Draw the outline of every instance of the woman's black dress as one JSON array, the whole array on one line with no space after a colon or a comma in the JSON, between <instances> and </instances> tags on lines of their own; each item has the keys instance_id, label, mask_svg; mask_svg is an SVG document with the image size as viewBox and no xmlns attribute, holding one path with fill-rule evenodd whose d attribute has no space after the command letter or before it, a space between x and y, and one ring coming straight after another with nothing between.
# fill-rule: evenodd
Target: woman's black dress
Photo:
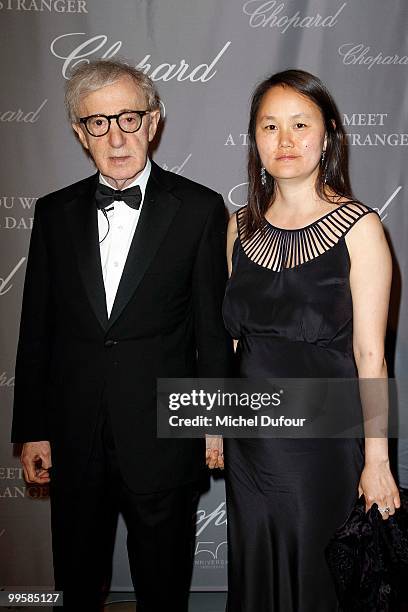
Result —
<instances>
[{"instance_id":1,"label":"woman's black dress","mask_svg":"<svg viewBox=\"0 0 408 612\"><path fill-rule=\"evenodd\" d=\"M324 557L324 548L334 532L345 520L356 502L359 478L363 465L362 441L354 439L270 439L225 439L229 555L228 574L228 612L331 612L339 609L332 581ZM353 377L357 375L352 346L352 301L349 281L350 261L345 236L354 224L373 210L359 203L345 203L307 227L296 230L285 230L273 226L265 220L263 229L248 240L243 239L244 208L237 213L238 235L233 248L233 271L227 287L223 313L226 326L232 336L239 340L237 352L241 377L285 377Z\"/></svg>"}]
</instances>

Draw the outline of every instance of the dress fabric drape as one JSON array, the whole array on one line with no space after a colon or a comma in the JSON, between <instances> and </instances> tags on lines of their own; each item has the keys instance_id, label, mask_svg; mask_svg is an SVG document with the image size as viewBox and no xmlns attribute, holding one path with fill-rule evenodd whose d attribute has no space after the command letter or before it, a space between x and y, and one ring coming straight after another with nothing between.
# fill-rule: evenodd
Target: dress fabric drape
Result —
<instances>
[{"instance_id":1,"label":"dress fabric drape","mask_svg":"<svg viewBox=\"0 0 408 612\"><path fill-rule=\"evenodd\" d=\"M363 445L360 439L317 439L225 439L227 505L228 513L228 612L333 612L340 609L324 555L324 550L330 538L351 512L358 495L358 484L363 464ZM245 208L237 213L238 234L233 251L233 271L227 287L223 310L225 324L231 335L239 340L237 351L239 376L253 378L326 378L351 378L357 376L352 347L352 299L349 280L350 262L345 236L355 223L373 211L360 203L349 202L341 205L309 226L296 230L280 229L265 221L263 227L246 240L244 230Z\"/></svg>"}]
</instances>

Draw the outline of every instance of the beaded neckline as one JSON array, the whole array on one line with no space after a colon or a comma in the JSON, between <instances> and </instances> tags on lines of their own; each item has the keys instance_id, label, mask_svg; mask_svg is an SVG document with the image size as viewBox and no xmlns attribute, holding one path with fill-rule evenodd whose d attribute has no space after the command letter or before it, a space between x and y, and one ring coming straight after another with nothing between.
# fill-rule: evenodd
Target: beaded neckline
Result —
<instances>
[{"instance_id":1,"label":"beaded neckline","mask_svg":"<svg viewBox=\"0 0 408 612\"><path fill-rule=\"evenodd\" d=\"M342 204L310 224L301 228L293 229L286 229L275 226L265 219L263 227L255 232L251 238L243 239L244 229L244 207L237 212L237 221L239 238L243 249L246 254L254 263L274 271L297 267L314 259L326 252L338 243L358 220L367 214L375 211L367 206L356 202L348 202Z\"/></svg>"}]
</instances>

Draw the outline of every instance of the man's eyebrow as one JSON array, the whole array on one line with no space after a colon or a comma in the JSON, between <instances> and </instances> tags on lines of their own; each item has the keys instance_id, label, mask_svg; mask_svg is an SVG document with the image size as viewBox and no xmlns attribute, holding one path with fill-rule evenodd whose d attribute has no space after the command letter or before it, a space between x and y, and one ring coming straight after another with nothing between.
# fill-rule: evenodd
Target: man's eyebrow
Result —
<instances>
[{"instance_id":1,"label":"man's eyebrow","mask_svg":"<svg viewBox=\"0 0 408 612\"><path fill-rule=\"evenodd\" d=\"M133 111L138 110L140 109L129 108L125 108L120 110L116 113L111 113L113 114L120 114L124 112L135 112ZM89 116L97 116L101 115L108 116L112 114L110 113L102 112L97 112L99 113L94 113L91 115Z\"/></svg>"}]
</instances>

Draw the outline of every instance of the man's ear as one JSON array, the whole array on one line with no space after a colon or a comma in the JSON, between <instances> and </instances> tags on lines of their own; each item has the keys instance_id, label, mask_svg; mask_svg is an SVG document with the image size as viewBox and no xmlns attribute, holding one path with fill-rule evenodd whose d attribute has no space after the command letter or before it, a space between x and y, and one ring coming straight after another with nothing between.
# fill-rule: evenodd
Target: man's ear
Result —
<instances>
[{"instance_id":1,"label":"man's ear","mask_svg":"<svg viewBox=\"0 0 408 612\"><path fill-rule=\"evenodd\" d=\"M158 125L160 118L160 109L150 112L149 119L148 138L149 142L152 142L156 133Z\"/></svg>"},{"instance_id":2,"label":"man's ear","mask_svg":"<svg viewBox=\"0 0 408 612\"><path fill-rule=\"evenodd\" d=\"M82 130L81 126L77 123L72 123L72 127L73 129L76 133L82 145L85 149L89 150L89 148L87 140L83 130Z\"/></svg>"}]
</instances>

